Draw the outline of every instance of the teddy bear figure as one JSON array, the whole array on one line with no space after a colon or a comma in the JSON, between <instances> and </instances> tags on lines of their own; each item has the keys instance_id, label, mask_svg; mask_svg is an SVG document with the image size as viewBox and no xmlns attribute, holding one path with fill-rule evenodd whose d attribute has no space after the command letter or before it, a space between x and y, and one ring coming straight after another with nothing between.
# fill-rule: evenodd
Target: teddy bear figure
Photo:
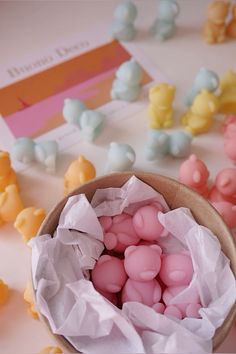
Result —
<instances>
[{"instance_id":1,"label":"teddy bear figure","mask_svg":"<svg viewBox=\"0 0 236 354\"><path fill-rule=\"evenodd\" d=\"M111 29L112 37L118 40L125 41L132 41L136 34L136 29L134 25L134 22L137 16L137 9L135 5L129 0L125 0L117 6L113 14L114 18Z\"/></svg>"},{"instance_id":2,"label":"teddy bear figure","mask_svg":"<svg viewBox=\"0 0 236 354\"><path fill-rule=\"evenodd\" d=\"M227 17L229 9L230 4L228 2L220 1L214 1L208 5L207 16L207 22L205 23L203 31L204 37L207 43L212 44L216 43L220 43L224 41L226 36L226 25L225 21Z\"/></svg>"},{"instance_id":3,"label":"teddy bear figure","mask_svg":"<svg viewBox=\"0 0 236 354\"><path fill-rule=\"evenodd\" d=\"M0 151L0 193L3 192L8 185L15 184L17 185L17 181L15 171L12 169L10 160L9 153L4 151Z\"/></svg>"},{"instance_id":4,"label":"teddy bear figure","mask_svg":"<svg viewBox=\"0 0 236 354\"><path fill-rule=\"evenodd\" d=\"M14 184L8 186L4 189L6 190L0 194L0 225L6 222L10 222L15 221L16 218L23 208L23 204L19 195L19 193L16 185Z\"/></svg>"},{"instance_id":5,"label":"teddy bear figure","mask_svg":"<svg viewBox=\"0 0 236 354\"><path fill-rule=\"evenodd\" d=\"M136 158L136 156L135 152L132 147L128 144L123 143L111 142L109 148L108 155L108 159L107 170L111 172L125 171L130 170L135 162Z\"/></svg>"},{"instance_id":6,"label":"teddy bear figure","mask_svg":"<svg viewBox=\"0 0 236 354\"><path fill-rule=\"evenodd\" d=\"M234 6L232 8L232 18L230 22L228 23L226 31L227 35L232 38L236 38L236 4L234 4Z\"/></svg>"},{"instance_id":7,"label":"teddy bear figure","mask_svg":"<svg viewBox=\"0 0 236 354\"><path fill-rule=\"evenodd\" d=\"M213 123L213 118L214 114L218 111L219 104L218 99L214 94L206 90L202 90L195 98L191 107L189 111L188 111L182 116L181 121L187 131L194 135L200 134L209 131Z\"/></svg>"},{"instance_id":8,"label":"teddy bear figure","mask_svg":"<svg viewBox=\"0 0 236 354\"><path fill-rule=\"evenodd\" d=\"M150 101L148 109L148 113L150 118L149 121L149 127L152 129L170 128L173 124L173 111L172 104L174 99L175 93L175 87L166 83L162 83L152 87L149 91L149 101Z\"/></svg>"},{"instance_id":9,"label":"teddy bear figure","mask_svg":"<svg viewBox=\"0 0 236 354\"><path fill-rule=\"evenodd\" d=\"M211 202L220 202L224 201L232 203L234 205L236 205L236 168L225 168L220 171L217 175L215 179L215 181L210 193L209 198Z\"/></svg>"},{"instance_id":10,"label":"teddy bear figure","mask_svg":"<svg viewBox=\"0 0 236 354\"><path fill-rule=\"evenodd\" d=\"M14 225L14 226L22 236L24 241L27 242L33 237L36 236L40 226L42 223L46 215L44 209L40 208L33 207L29 207L24 209L17 215Z\"/></svg>"}]
</instances>

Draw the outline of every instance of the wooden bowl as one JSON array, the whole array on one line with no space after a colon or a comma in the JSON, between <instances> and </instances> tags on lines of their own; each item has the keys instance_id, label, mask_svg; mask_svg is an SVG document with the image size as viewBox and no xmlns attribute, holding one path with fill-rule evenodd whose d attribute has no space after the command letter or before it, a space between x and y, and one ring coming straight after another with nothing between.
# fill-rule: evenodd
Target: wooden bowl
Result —
<instances>
[{"instance_id":1,"label":"wooden bowl","mask_svg":"<svg viewBox=\"0 0 236 354\"><path fill-rule=\"evenodd\" d=\"M60 215L69 197L73 195L81 194L85 194L90 202L97 189L112 187L121 187L130 177L134 175L141 180L149 185L154 189L162 194L170 208L173 209L180 207L185 207L189 208L198 223L209 228L218 238L224 253L229 259L231 268L236 277L236 247L233 236L218 213L207 200L182 184L172 179L155 174L140 172L125 172L123 173L116 173L97 178L73 191L60 202L56 206L47 216L39 231L38 235L49 234L53 235L57 227ZM224 340L228 333L236 317L236 301L221 327L218 328L213 338L213 348L214 352ZM58 340L65 345L70 352L79 352L62 336L58 335L54 335ZM47 319L41 315L42 320L49 326Z\"/></svg>"}]
</instances>

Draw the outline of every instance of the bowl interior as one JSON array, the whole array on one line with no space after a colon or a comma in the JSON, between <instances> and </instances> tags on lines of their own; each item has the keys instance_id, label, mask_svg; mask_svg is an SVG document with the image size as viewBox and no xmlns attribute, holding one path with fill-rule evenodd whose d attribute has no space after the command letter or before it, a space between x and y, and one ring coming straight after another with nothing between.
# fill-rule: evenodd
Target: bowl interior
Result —
<instances>
[{"instance_id":1,"label":"bowl interior","mask_svg":"<svg viewBox=\"0 0 236 354\"><path fill-rule=\"evenodd\" d=\"M52 235L57 227L60 215L69 197L78 194L85 194L90 202L97 188L121 187L130 177L134 175L141 180L149 185L162 194L170 208L173 209L180 207L186 207L190 209L196 220L200 224L209 228L218 238L221 244L223 252L230 260L231 269L236 277L236 248L234 240L229 230L216 210L204 198L180 183L172 179L155 174L139 172L126 172L122 173L117 173L97 178L75 190L62 200L47 216L39 231L39 235L48 234ZM236 315L236 302L221 327L218 328L213 339L213 345L214 351L223 342L232 325ZM63 342L71 352L76 352L75 348L62 336L56 336L59 340ZM43 316L43 319L49 327L47 320Z\"/></svg>"}]
</instances>

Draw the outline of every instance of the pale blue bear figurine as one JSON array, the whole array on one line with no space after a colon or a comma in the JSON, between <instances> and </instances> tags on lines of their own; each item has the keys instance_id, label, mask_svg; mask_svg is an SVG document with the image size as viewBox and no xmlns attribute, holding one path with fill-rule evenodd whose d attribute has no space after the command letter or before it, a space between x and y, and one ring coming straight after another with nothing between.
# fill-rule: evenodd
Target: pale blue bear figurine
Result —
<instances>
[{"instance_id":1,"label":"pale blue bear figurine","mask_svg":"<svg viewBox=\"0 0 236 354\"><path fill-rule=\"evenodd\" d=\"M218 89L219 83L219 78L217 74L213 71L206 68L201 68L195 78L193 86L190 91L187 95L185 99L185 102L187 106L191 106L193 102L195 97L201 90L205 89L211 92L213 92Z\"/></svg>"},{"instance_id":2,"label":"pale blue bear figurine","mask_svg":"<svg viewBox=\"0 0 236 354\"><path fill-rule=\"evenodd\" d=\"M26 137L23 137L19 138L14 142L12 150L12 155L14 159L25 164L28 164L34 161L35 157L35 145L34 141L30 138Z\"/></svg>"},{"instance_id":3,"label":"pale blue bear figurine","mask_svg":"<svg viewBox=\"0 0 236 354\"><path fill-rule=\"evenodd\" d=\"M53 141L43 141L35 144L35 156L36 160L45 166L47 172L54 172L56 167L56 161L58 153L58 145L56 141L52 140Z\"/></svg>"},{"instance_id":4,"label":"pale blue bear figurine","mask_svg":"<svg viewBox=\"0 0 236 354\"><path fill-rule=\"evenodd\" d=\"M151 128L148 132L147 143L145 147L145 156L147 160L154 160L158 158L161 158L169 154L169 143L170 139L169 135L165 132L160 130L152 129Z\"/></svg>"},{"instance_id":5,"label":"pale blue bear figurine","mask_svg":"<svg viewBox=\"0 0 236 354\"><path fill-rule=\"evenodd\" d=\"M135 152L132 147L128 144L112 142L110 145L108 153L108 171L112 172L113 170L114 172L130 170L135 162L136 158L136 156Z\"/></svg>"},{"instance_id":6,"label":"pale blue bear figurine","mask_svg":"<svg viewBox=\"0 0 236 354\"><path fill-rule=\"evenodd\" d=\"M175 131L170 134L169 147L169 154L174 157L178 158L182 158L186 157L190 155L191 149L192 135L186 132L182 131Z\"/></svg>"},{"instance_id":7,"label":"pale blue bear figurine","mask_svg":"<svg viewBox=\"0 0 236 354\"><path fill-rule=\"evenodd\" d=\"M159 5L157 17L150 29L151 34L153 35L155 39L162 41L163 41L173 36L176 30L176 26L175 21L176 18L179 13L179 6L177 2L173 0L160 0Z\"/></svg>"},{"instance_id":8,"label":"pale blue bear figurine","mask_svg":"<svg viewBox=\"0 0 236 354\"><path fill-rule=\"evenodd\" d=\"M100 112L93 110L87 110L82 113L80 120L80 124L81 132L85 140L89 141L90 142L94 141L101 132L103 128L105 121L105 115Z\"/></svg>"},{"instance_id":9,"label":"pale blue bear figurine","mask_svg":"<svg viewBox=\"0 0 236 354\"><path fill-rule=\"evenodd\" d=\"M133 58L128 61L123 63L118 69L116 73L116 78L113 82L111 92L111 99L118 99L132 102L133 101L137 100L140 94L141 90L141 83L143 76L143 72L141 67Z\"/></svg>"},{"instance_id":10,"label":"pale blue bear figurine","mask_svg":"<svg viewBox=\"0 0 236 354\"><path fill-rule=\"evenodd\" d=\"M68 98L64 100L64 105L62 114L66 122L70 124L79 125L80 123L80 119L81 115L87 108L83 102L78 99L72 99Z\"/></svg>"},{"instance_id":11,"label":"pale blue bear figurine","mask_svg":"<svg viewBox=\"0 0 236 354\"><path fill-rule=\"evenodd\" d=\"M114 12L114 18L111 29L112 37L118 40L123 41L132 41L136 34L136 30L134 24L134 22L137 16L137 8L131 1L127 0L119 4L116 8Z\"/></svg>"}]
</instances>

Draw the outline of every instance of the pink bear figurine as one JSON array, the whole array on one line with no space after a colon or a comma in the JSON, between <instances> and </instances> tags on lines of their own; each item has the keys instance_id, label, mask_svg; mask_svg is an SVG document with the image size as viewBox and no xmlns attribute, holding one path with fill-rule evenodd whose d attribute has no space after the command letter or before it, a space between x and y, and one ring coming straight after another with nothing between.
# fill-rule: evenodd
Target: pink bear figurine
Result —
<instances>
[{"instance_id":1,"label":"pink bear figurine","mask_svg":"<svg viewBox=\"0 0 236 354\"><path fill-rule=\"evenodd\" d=\"M130 301L136 301L144 304L151 307L159 302L161 298L162 291L160 286L157 280L155 279L148 281L145 282L141 281L136 281L132 279L128 279L123 288L122 293L122 303ZM161 311L161 307L159 310L159 305L157 305L156 308L157 312Z\"/></svg>"},{"instance_id":2,"label":"pink bear figurine","mask_svg":"<svg viewBox=\"0 0 236 354\"><path fill-rule=\"evenodd\" d=\"M164 312L165 315L169 315L180 319L187 317L200 318L199 311L200 308L202 307L200 303L200 298L197 292L194 295L194 299L193 297L191 303L177 303L172 299L176 296L186 288L186 286L175 286L173 287L169 287L164 290L162 298L166 306L166 308Z\"/></svg>"},{"instance_id":3,"label":"pink bear figurine","mask_svg":"<svg viewBox=\"0 0 236 354\"><path fill-rule=\"evenodd\" d=\"M167 286L186 286L191 282L193 274L193 267L191 258L188 254L182 253L175 253L162 256L162 262L160 271L159 276L163 283Z\"/></svg>"},{"instance_id":4,"label":"pink bear figurine","mask_svg":"<svg viewBox=\"0 0 236 354\"><path fill-rule=\"evenodd\" d=\"M200 194L206 197L208 197L207 196L209 192L207 184L209 175L209 172L205 164L201 160L196 157L196 155L191 155L190 157L181 164L179 174L179 181L195 190L196 191Z\"/></svg>"},{"instance_id":5,"label":"pink bear figurine","mask_svg":"<svg viewBox=\"0 0 236 354\"><path fill-rule=\"evenodd\" d=\"M157 216L159 211L163 211L163 207L159 204L153 204L145 206L144 206L138 209L134 215L133 218L133 225L136 232L139 237L144 240L148 241L152 241L156 240L160 237L162 236L166 236L166 233L164 228L160 222L159 221Z\"/></svg>"},{"instance_id":6,"label":"pink bear figurine","mask_svg":"<svg viewBox=\"0 0 236 354\"><path fill-rule=\"evenodd\" d=\"M220 202L213 202L212 204L216 209L222 217L229 228L231 228L231 229L236 227L236 205L234 205L231 203L226 201L222 201Z\"/></svg>"},{"instance_id":7,"label":"pink bear figurine","mask_svg":"<svg viewBox=\"0 0 236 354\"><path fill-rule=\"evenodd\" d=\"M132 220L132 216L127 214L123 213L113 217L104 216L99 218L101 224L105 233L104 236L104 241L105 247L109 250L113 250L117 252L124 252L127 246L136 245L140 240L139 236L136 233L134 229Z\"/></svg>"},{"instance_id":8,"label":"pink bear figurine","mask_svg":"<svg viewBox=\"0 0 236 354\"><path fill-rule=\"evenodd\" d=\"M127 280L127 276L125 272L123 261L118 258L112 256L106 255L102 255L98 260L94 268L91 273L92 281L96 289L100 289L107 292L112 293L116 293L120 291Z\"/></svg>"},{"instance_id":9,"label":"pink bear figurine","mask_svg":"<svg viewBox=\"0 0 236 354\"><path fill-rule=\"evenodd\" d=\"M221 170L216 177L214 185L210 193L209 198L211 202L216 202L227 201L233 204L234 206L236 203L236 169L234 168L226 168L222 170Z\"/></svg>"},{"instance_id":10,"label":"pink bear figurine","mask_svg":"<svg viewBox=\"0 0 236 354\"><path fill-rule=\"evenodd\" d=\"M149 246L141 245L139 246L130 246L125 250L125 254L124 264L125 270L129 277L133 280L144 282L145 281L149 281L155 278L159 272L161 267L161 257L162 249L157 245L151 245Z\"/></svg>"}]
</instances>

